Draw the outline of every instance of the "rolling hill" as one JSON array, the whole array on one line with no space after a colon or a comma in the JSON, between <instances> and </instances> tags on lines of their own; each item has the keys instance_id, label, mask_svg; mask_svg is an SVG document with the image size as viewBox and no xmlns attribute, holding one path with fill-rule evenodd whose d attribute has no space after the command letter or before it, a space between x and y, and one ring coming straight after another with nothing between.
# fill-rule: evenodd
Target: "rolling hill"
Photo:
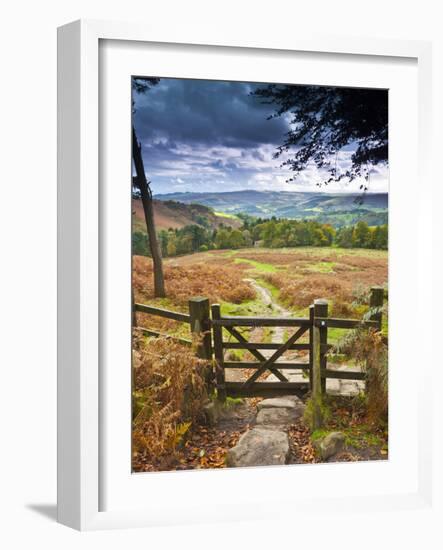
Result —
<instances>
[{"instance_id":1,"label":"rolling hill","mask_svg":"<svg viewBox=\"0 0 443 550\"><path fill-rule=\"evenodd\" d=\"M214 193L176 193L155 195L157 201L176 201L190 205L204 205L218 212L222 212L228 215L243 213L256 217L269 218L273 216L280 218L297 219L315 219L324 223L330 223L338 227L355 223L360 220L366 221L371 225L379 225L387 223L388 203L388 193L369 193L364 196L362 205L357 202L362 196L356 193L335 193L270 191L242 190L241 191Z\"/></svg>"},{"instance_id":2,"label":"rolling hill","mask_svg":"<svg viewBox=\"0 0 443 550\"><path fill-rule=\"evenodd\" d=\"M221 224L233 227L240 227L242 222L234 216L225 215L216 213L210 208L202 204L189 204L168 200L162 201L154 199L154 214L157 230L179 229L189 225L197 224L205 227L216 228ZM133 199L132 203L133 217L133 229L136 231L146 232L146 228L144 220L144 214L142 204L140 199Z\"/></svg>"}]
</instances>

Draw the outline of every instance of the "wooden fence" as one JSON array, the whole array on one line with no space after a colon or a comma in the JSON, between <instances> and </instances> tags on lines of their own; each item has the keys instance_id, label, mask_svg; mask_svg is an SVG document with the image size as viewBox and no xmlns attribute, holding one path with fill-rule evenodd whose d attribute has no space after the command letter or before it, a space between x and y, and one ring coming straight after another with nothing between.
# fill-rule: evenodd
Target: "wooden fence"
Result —
<instances>
[{"instance_id":1,"label":"wooden fence","mask_svg":"<svg viewBox=\"0 0 443 550\"><path fill-rule=\"evenodd\" d=\"M274 396L294 393L298 395L311 391L313 395L320 395L325 392L327 378L362 380L366 377L362 372L327 369L327 354L332 346L328 342L328 328L351 329L359 327L381 329L384 290L380 287L372 287L369 304L371 314L369 320L332 318L328 314L328 301L316 299L309 309L309 317L244 317L222 316L219 304L213 304L210 309L208 298L194 298L189 301L189 313L180 313L141 304L135 304L134 308L136 312L158 316L189 324L196 344L196 352L199 357L214 362L212 377L220 400L225 400L226 396ZM275 343L249 342L238 329L241 327L286 327L292 333L285 342ZM257 361L225 361L225 353L227 349L248 350ZM284 361L278 362L284 353L291 350L308 350L308 362ZM226 369L240 369L253 370L245 382L226 381ZM301 369L307 371L309 376L306 382L290 382L283 372L288 369L292 370ZM139 328L145 335L157 337L166 336L155 331ZM268 370L279 380L275 381L260 380ZM191 340L176 338L179 342L189 345L193 344ZM262 350L274 351L268 358L263 355ZM298 341L305 335L309 335L308 342ZM225 334L227 334L236 341L226 341Z\"/></svg>"},{"instance_id":2,"label":"wooden fence","mask_svg":"<svg viewBox=\"0 0 443 550\"><path fill-rule=\"evenodd\" d=\"M200 358L210 360L212 356L211 329L209 311L209 299L205 298L197 297L189 300L188 305L189 313L182 313L137 303L134 304L134 311L137 312L161 317L190 325L190 329L196 343L196 353ZM185 345L191 346L194 341L183 338L168 335L152 330L137 326L136 329L147 336L156 337L165 337L173 339Z\"/></svg>"}]
</instances>

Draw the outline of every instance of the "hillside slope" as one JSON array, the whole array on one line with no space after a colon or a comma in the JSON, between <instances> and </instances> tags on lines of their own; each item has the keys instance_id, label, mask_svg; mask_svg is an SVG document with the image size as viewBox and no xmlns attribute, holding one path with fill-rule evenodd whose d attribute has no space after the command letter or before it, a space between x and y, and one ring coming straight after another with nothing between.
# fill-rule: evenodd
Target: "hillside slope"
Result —
<instances>
[{"instance_id":1,"label":"hillside slope","mask_svg":"<svg viewBox=\"0 0 443 550\"><path fill-rule=\"evenodd\" d=\"M154 199L154 215L157 230L179 229L189 225L201 225L206 227L217 228L221 223L226 226L237 227L241 226L241 221L234 217L227 217L222 215L218 215L210 208L201 204L190 204L180 203L172 200L160 201ZM140 199L133 199L132 204L134 230L146 232L144 220L144 214L142 204Z\"/></svg>"}]
</instances>

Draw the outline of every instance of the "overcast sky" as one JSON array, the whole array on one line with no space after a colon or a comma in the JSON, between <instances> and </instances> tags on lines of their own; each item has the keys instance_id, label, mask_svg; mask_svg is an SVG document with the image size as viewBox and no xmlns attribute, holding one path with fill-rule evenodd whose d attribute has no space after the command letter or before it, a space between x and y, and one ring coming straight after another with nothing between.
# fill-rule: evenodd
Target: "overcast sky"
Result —
<instances>
[{"instance_id":1,"label":"overcast sky","mask_svg":"<svg viewBox=\"0 0 443 550\"><path fill-rule=\"evenodd\" d=\"M283 117L267 120L273 106L263 104L249 93L259 85L247 83L162 78L159 84L153 87L145 94L134 93L134 122L138 138L142 144L142 152L147 176L150 181L154 194L191 191L233 191L243 189L299 191L356 192L359 188L359 182L331 184L320 188L315 184L326 179L327 174L319 172L315 167L309 167L300 174L295 182L285 182L294 173L280 166L285 157L273 158L277 146L283 143L285 134L289 128L288 117ZM388 167L374 167L370 179L370 191L388 191ZM340 153L338 157L339 170L345 170L350 164L351 149Z\"/></svg>"}]
</instances>

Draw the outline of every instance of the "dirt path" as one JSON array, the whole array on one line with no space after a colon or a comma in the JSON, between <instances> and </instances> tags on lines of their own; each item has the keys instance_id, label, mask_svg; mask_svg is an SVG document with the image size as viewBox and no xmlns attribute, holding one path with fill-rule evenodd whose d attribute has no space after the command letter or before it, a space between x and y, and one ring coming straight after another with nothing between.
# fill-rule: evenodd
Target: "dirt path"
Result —
<instances>
[{"instance_id":1,"label":"dirt path","mask_svg":"<svg viewBox=\"0 0 443 550\"><path fill-rule=\"evenodd\" d=\"M248 278L243 280L248 283L253 287L262 303L264 316L289 317L293 313L276 302L272 294L267 288L261 285L254 279ZM364 390L364 382L344 379L328 379L326 388L328 393L335 395L356 395ZM306 382L306 375L302 369L295 369L293 370L284 370L283 373L291 382ZM286 331L285 327L273 327L271 335L271 342L277 344L281 344L285 341ZM308 358L302 353L295 351L291 351L286 353L284 358L277 360L276 365L280 361L284 361L307 362ZM240 381L244 380L244 372L240 369L227 369L227 380L234 381ZM276 350L261 350L262 356L269 358ZM273 374L269 374L267 381L278 381L278 378ZM349 368L345 365L335 366L333 367L338 370L346 370ZM254 331L259 331L262 329L252 329L250 341L254 341Z\"/></svg>"},{"instance_id":2,"label":"dirt path","mask_svg":"<svg viewBox=\"0 0 443 550\"><path fill-rule=\"evenodd\" d=\"M253 279L246 279L253 287L268 309L270 309L275 316L284 317L290 317L293 313L277 303L272 294L266 287L261 286L258 282ZM299 369L282 371L289 381L296 382L304 382L305 380L303 370ZM271 343L281 344L284 343L286 330L285 327L276 327L272 329ZM285 358L280 358L280 361L289 360L301 362L305 362L305 359L301 357L299 353L292 351L289 356L288 351ZM276 350L262 350L262 354L268 359ZM267 378L268 381L278 381L278 378L274 374L270 374ZM279 360L277 360L276 365L278 365Z\"/></svg>"},{"instance_id":3,"label":"dirt path","mask_svg":"<svg viewBox=\"0 0 443 550\"><path fill-rule=\"evenodd\" d=\"M286 317L290 317L291 312L276 302L271 293L267 288L259 284L256 280L248 278L249 279L243 279L252 286L260 298L264 305L264 311L268 312L271 311L275 316ZM272 329L271 343L283 343L285 331L285 327L276 327ZM273 354L275 350L263 350L262 354L267 358Z\"/></svg>"},{"instance_id":4,"label":"dirt path","mask_svg":"<svg viewBox=\"0 0 443 550\"><path fill-rule=\"evenodd\" d=\"M254 289L263 305L261 314L265 316L284 317L288 317L292 315L291 311L278 304L268 289L260 284L252 278L248 278L243 280L249 283ZM238 382L246 380L250 374L242 369L226 369L226 380L234 382ZM286 335L286 327L272 327L270 341L276 344L280 344L284 343ZM284 373L291 381L305 381L302 370L298 369L292 370L285 370ZM261 327L251 330L249 341L254 341L254 334L258 337L257 341L261 341L262 331ZM297 360L304 362L303 358L299 357L297 352L292 351L289 355L279 360ZM261 350L260 353L266 358L271 357L275 350ZM267 377L268 381L276 381L279 379L274 375L269 373Z\"/></svg>"},{"instance_id":5,"label":"dirt path","mask_svg":"<svg viewBox=\"0 0 443 550\"><path fill-rule=\"evenodd\" d=\"M262 310L262 315L267 317L270 313L273 316L287 317L291 315L290 311L286 309L276 302L271 293L267 288L261 285L255 280L251 278L247 278L243 280L251 285L256 292L263 305ZM233 382L245 381L245 373L240 369L227 369L226 374L226 379ZM271 335L271 343L281 343L284 341L285 331L285 327L273 327ZM276 350L261 350L262 355L268 359ZM254 341L254 333L257 333L261 335L261 329L251 329L251 341Z\"/></svg>"}]
</instances>

